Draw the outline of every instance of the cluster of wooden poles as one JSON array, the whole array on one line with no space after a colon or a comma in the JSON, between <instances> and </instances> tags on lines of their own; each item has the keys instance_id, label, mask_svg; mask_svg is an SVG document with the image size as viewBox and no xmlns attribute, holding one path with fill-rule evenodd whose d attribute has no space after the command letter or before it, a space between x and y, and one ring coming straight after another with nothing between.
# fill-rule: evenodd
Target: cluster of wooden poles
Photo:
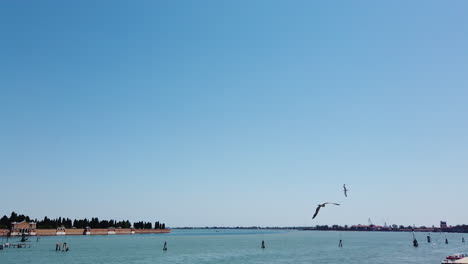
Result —
<instances>
[{"instance_id":1,"label":"cluster of wooden poles","mask_svg":"<svg viewBox=\"0 0 468 264\"><path fill-rule=\"evenodd\" d=\"M417 239L416 239L414 231L413 232L413 245L414 247L418 247L419 246L418 243ZM431 243L431 237L429 233L426 238L427 238L427 243ZM445 239L445 244L448 244L448 240L446 236ZM463 236L462 239L462 243L465 243L465 240Z\"/></svg>"}]
</instances>

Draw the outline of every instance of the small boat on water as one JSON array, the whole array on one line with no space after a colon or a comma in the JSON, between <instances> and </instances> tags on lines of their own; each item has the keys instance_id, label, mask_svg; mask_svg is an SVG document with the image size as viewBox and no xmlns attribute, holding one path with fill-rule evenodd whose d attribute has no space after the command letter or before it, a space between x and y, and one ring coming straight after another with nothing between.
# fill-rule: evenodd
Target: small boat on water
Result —
<instances>
[{"instance_id":1,"label":"small boat on water","mask_svg":"<svg viewBox=\"0 0 468 264\"><path fill-rule=\"evenodd\" d=\"M468 254L462 253L457 253L448 256L440 263L443 264L460 263L468 263ZM466 257L466 261L461 261L465 259Z\"/></svg>"}]
</instances>

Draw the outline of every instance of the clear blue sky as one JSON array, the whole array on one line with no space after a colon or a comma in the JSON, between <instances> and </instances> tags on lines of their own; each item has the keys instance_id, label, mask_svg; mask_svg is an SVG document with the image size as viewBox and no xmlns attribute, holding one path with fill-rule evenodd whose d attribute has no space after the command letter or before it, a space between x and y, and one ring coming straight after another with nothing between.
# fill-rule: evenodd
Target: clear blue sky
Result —
<instances>
[{"instance_id":1,"label":"clear blue sky","mask_svg":"<svg viewBox=\"0 0 468 264\"><path fill-rule=\"evenodd\" d=\"M377 224L387 223L432 225L446 219L449 224L468 223L465 193L468 182L468 1L216 1L3 1L0 5L0 144L1 214L8 214L13 210L35 217L92 217L160 221L172 226L276 226L335 224L366 224L369 217ZM318 202L342 202L342 207L326 207L316 220L310 219ZM341 190L343 182L350 186L349 198L345 200Z\"/></svg>"}]
</instances>

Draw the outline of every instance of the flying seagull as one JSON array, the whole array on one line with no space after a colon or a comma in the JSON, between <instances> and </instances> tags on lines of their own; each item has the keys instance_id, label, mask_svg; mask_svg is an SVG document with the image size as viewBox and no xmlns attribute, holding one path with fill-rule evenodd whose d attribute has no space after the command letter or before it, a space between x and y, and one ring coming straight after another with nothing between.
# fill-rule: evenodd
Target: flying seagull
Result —
<instances>
[{"instance_id":1,"label":"flying seagull","mask_svg":"<svg viewBox=\"0 0 468 264\"><path fill-rule=\"evenodd\" d=\"M336 203L326 202L322 204L320 204L318 205L314 214L312 218L313 220L316 217L321 207L325 207L327 203L328 204L331 204L339 206L341 204Z\"/></svg>"},{"instance_id":2,"label":"flying seagull","mask_svg":"<svg viewBox=\"0 0 468 264\"><path fill-rule=\"evenodd\" d=\"M345 183L343 186L343 189L345 197L347 197L347 193L348 189L347 190Z\"/></svg>"}]
</instances>

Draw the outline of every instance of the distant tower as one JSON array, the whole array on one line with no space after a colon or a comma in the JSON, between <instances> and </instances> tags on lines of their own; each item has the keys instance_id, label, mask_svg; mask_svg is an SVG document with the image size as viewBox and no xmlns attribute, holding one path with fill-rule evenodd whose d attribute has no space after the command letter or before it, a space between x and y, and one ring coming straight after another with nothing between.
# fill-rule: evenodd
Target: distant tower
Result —
<instances>
[{"instance_id":1,"label":"distant tower","mask_svg":"<svg viewBox=\"0 0 468 264\"><path fill-rule=\"evenodd\" d=\"M440 228L447 228L447 224L446 221L440 221Z\"/></svg>"}]
</instances>

